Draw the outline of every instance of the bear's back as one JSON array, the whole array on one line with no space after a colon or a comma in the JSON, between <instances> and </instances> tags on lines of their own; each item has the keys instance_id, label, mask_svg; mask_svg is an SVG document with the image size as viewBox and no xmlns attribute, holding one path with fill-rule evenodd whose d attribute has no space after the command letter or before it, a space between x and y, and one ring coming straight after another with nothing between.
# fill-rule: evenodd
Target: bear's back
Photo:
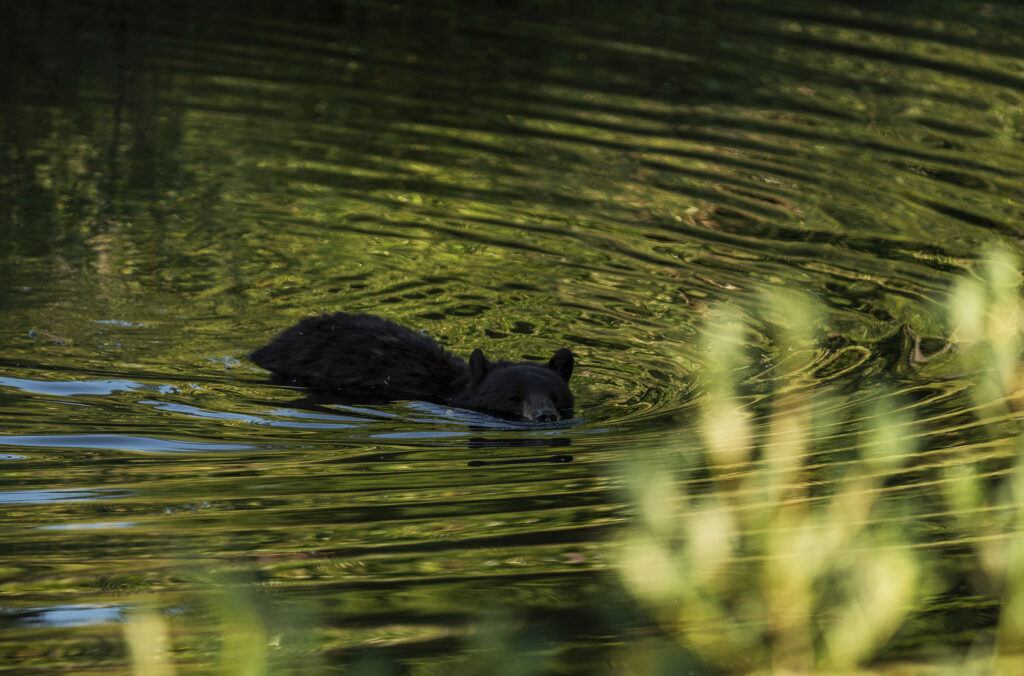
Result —
<instances>
[{"instance_id":1,"label":"bear's back","mask_svg":"<svg viewBox=\"0 0 1024 676\"><path fill-rule=\"evenodd\" d=\"M374 315L339 312L308 318L285 330L265 346L249 355L254 363L276 374L281 381L321 390L332 390L343 394L389 399L416 399L443 403L463 388L468 369L462 360L445 350L430 337Z\"/></svg>"}]
</instances>

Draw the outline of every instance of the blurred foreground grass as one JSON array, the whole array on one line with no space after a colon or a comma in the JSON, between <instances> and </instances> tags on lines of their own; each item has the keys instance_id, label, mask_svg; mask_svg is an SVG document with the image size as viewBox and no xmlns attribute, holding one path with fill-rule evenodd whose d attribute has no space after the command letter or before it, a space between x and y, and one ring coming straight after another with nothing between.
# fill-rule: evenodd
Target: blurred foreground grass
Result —
<instances>
[{"instance_id":1,"label":"blurred foreground grass","mask_svg":"<svg viewBox=\"0 0 1024 676\"><path fill-rule=\"evenodd\" d=\"M775 328L771 359L778 373L773 390L754 397L743 390L751 369L743 322L724 314L710 321L705 332L708 370L701 410L701 472L694 471L693 443L681 444L658 463L641 463L632 480L641 522L624 537L619 567L627 587L648 607L664 631L707 666L729 672L847 673L886 663L885 647L915 622L920 635L938 596L965 584L1000 608L997 626L951 645L927 645L928 636L918 637L924 660L899 666L900 672L1024 674L1024 486L1021 469L1024 438L1020 433L1022 316L1019 260L1001 249L990 251L978 276L961 280L948 301L948 356L966 383L963 405L951 434L928 435L932 420L920 420L895 384L877 378L856 395L863 410L851 417L840 393L827 394L815 386L814 368L822 363L822 310L814 301L795 293L766 293L764 321Z\"/></svg>"}]
</instances>

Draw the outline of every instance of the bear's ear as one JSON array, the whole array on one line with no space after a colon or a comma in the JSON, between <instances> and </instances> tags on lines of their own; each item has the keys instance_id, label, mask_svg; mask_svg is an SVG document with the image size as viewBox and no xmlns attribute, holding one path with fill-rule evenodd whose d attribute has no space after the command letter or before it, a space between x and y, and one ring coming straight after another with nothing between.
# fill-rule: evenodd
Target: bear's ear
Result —
<instances>
[{"instance_id":1,"label":"bear's ear","mask_svg":"<svg viewBox=\"0 0 1024 676\"><path fill-rule=\"evenodd\" d=\"M473 382L481 382L491 369L491 365L481 349L477 348L471 353L469 363L471 377Z\"/></svg>"},{"instance_id":2,"label":"bear's ear","mask_svg":"<svg viewBox=\"0 0 1024 676\"><path fill-rule=\"evenodd\" d=\"M574 364L574 357L571 351L566 348L560 348L554 355L547 364L547 368L551 369L558 373L567 384L573 372Z\"/></svg>"}]
</instances>

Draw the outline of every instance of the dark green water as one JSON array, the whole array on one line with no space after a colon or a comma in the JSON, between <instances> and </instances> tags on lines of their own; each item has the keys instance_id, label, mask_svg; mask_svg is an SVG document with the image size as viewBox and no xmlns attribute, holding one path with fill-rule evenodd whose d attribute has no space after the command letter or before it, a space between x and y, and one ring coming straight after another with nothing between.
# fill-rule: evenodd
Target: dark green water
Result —
<instances>
[{"instance_id":1,"label":"dark green water","mask_svg":"<svg viewBox=\"0 0 1024 676\"><path fill-rule=\"evenodd\" d=\"M1019 251L1024 212L1024 10L1013 3L668 2L595 3L559 8L543 2L294 3L176 3L165 8L97 1L7 8L0 35L0 672L129 673L132 669L121 622L139 608L154 608L170 629L178 672L218 672L229 619L257 623L270 673L307 673L345 665L375 673L646 673L640 664L701 664L672 642L620 584L610 543L636 512L624 488L630 461L698 436L696 412L705 360L698 329L719 302L751 321L755 346L770 338L759 313L762 288L798 288L827 306L828 342L816 359L816 389L843 393L837 419L860 417L879 380L905 393L923 455L977 442L958 365L921 356L922 339L943 336L941 304L956 278L975 274L983 246L995 240ZM529 427L426 404L310 408L244 359L278 330L314 312L369 311L431 333L463 358L476 346L500 358L543 359L564 345L576 353L577 419L567 426ZM996 597L963 570L916 611L879 660L925 658L994 631ZM923 470L902 477L897 493L934 514L934 476ZM933 557L954 570L968 546L952 537ZM781 361L751 376L753 394L788 374ZM840 457L849 440L821 442Z\"/></svg>"}]
</instances>

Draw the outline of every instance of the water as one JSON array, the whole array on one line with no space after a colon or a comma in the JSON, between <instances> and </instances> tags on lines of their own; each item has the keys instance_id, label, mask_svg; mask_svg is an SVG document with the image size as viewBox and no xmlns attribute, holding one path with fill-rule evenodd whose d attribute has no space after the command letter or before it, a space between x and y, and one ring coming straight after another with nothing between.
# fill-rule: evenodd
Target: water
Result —
<instances>
[{"instance_id":1,"label":"water","mask_svg":"<svg viewBox=\"0 0 1024 676\"><path fill-rule=\"evenodd\" d=\"M637 512L626 488L632 462L696 438L706 356L699 328L723 306L751 323L750 345L766 351L773 334L762 313L762 288L808 290L826 305L828 339L809 366L765 360L746 383L754 399L803 368L815 374L812 390L844 395L831 411L838 420L859 419L879 394L868 386L885 380L921 426L920 457L976 442L962 370L945 349L942 303L957 278L979 274L977 257L993 239L1019 249L1024 158L1024 11L1011 3L688 2L599 3L569 12L542 4L465 5L440 1L424 3L181 3L165 8L99 2L15 8L1 31L0 128L0 309L0 653L8 663L77 673L90 668L131 670L122 626L148 607L169 628L179 670L219 668L235 621L257 627L255 645L236 649L276 673L351 665L371 671L618 672L641 658L691 664L620 583L611 544ZM564 345L576 353L576 419L562 425L526 426L416 402L360 407L312 401L302 392L273 386L244 357L282 328L312 313L338 310L372 312L429 333L462 357L481 346L491 358L544 359ZM994 595L967 588L926 604L879 659L914 659L995 629ZM932 505L931 476L924 470L900 480L920 505ZM839 464L852 441L821 441ZM931 554L943 567L950 548Z\"/></svg>"}]
</instances>

